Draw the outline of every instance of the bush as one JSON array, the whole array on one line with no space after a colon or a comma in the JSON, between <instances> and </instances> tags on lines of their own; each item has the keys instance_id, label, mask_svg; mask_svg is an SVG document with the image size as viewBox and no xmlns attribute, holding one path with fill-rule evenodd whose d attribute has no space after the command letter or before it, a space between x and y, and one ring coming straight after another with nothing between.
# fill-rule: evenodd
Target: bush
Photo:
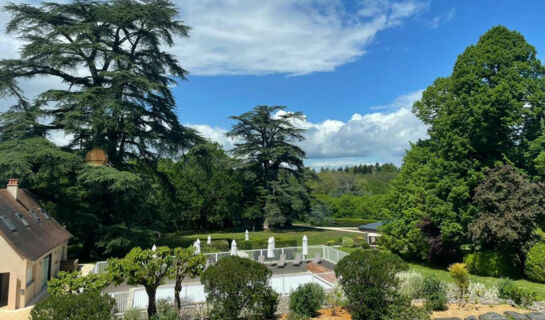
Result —
<instances>
[{"instance_id":1,"label":"bush","mask_svg":"<svg viewBox=\"0 0 545 320\"><path fill-rule=\"evenodd\" d=\"M399 292L404 296L410 299L417 299L423 297L423 285L424 277L419 273L413 270L409 270L411 271L401 272L396 275L400 282L399 287Z\"/></svg>"},{"instance_id":2,"label":"bush","mask_svg":"<svg viewBox=\"0 0 545 320\"><path fill-rule=\"evenodd\" d=\"M355 243L354 240L348 237L343 237L342 240L341 245L344 247L348 247L350 248L355 247Z\"/></svg>"},{"instance_id":3,"label":"bush","mask_svg":"<svg viewBox=\"0 0 545 320\"><path fill-rule=\"evenodd\" d=\"M213 248L220 252L224 252L229 251L230 247L230 243L227 240L223 239L221 240L212 240L210 245L205 244L204 248L209 247Z\"/></svg>"},{"instance_id":4,"label":"bush","mask_svg":"<svg viewBox=\"0 0 545 320\"><path fill-rule=\"evenodd\" d=\"M145 320L147 317L143 311L139 309L128 309L123 315L123 320Z\"/></svg>"},{"instance_id":5,"label":"bush","mask_svg":"<svg viewBox=\"0 0 545 320\"><path fill-rule=\"evenodd\" d=\"M450 275L458 289L458 298L461 305L462 303L467 289L469 285L469 280L468 276L469 274L467 270L466 264L462 263L453 263L448 269Z\"/></svg>"},{"instance_id":6,"label":"bush","mask_svg":"<svg viewBox=\"0 0 545 320\"><path fill-rule=\"evenodd\" d=\"M266 249L268 246L268 239L250 239L249 241L237 240L237 247L241 250L245 250ZM275 248L290 247L297 247L297 240L295 239L279 238L275 238Z\"/></svg>"},{"instance_id":7,"label":"bush","mask_svg":"<svg viewBox=\"0 0 545 320\"><path fill-rule=\"evenodd\" d=\"M273 291L269 282L272 273L266 266L249 259L234 256L230 256L222 259L204 271L201 277L201 282L204 286L204 290L207 295L207 303L211 306L210 315L211 319L224 319L233 320L238 319L242 316L247 316L256 319L272 319L276 310L278 298L278 294Z\"/></svg>"},{"instance_id":8,"label":"bush","mask_svg":"<svg viewBox=\"0 0 545 320\"><path fill-rule=\"evenodd\" d=\"M317 312L321 307L325 297L323 289L319 284L313 283L308 283L298 287L290 296L289 303L290 312L309 317L317 316Z\"/></svg>"},{"instance_id":9,"label":"bush","mask_svg":"<svg viewBox=\"0 0 545 320\"><path fill-rule=\"evenodd\" d=\"M526 276L529 280L538 282L545 283L545 243L541 243L532 247L528 253L526 258L525 267L525 272Z\"/></svg>"},{"instance_id":10,"label":"bush","mask_svg":"<svg viewBox=\"0 0 545 320\"><path fill-rule=\"evenodd\" d=\"M337 245L337 240L327 240L326 243L327 246L333 246Z\"/></svg>"},{"instance_id":11,"label":"bush","mask_svg":"<svg viewBox=\"0 0 545 320\"><path fill-rule=\"evenodd\" d=\"M426 309L410 305L410 302L401 303L393 304L389 307L385 315L381 320L429 320L430 318L429 312Z\"/></svg>"},{"instance_id":12,"label":"bush","mask_svg":"<svg viewBox=\"0 0 545 320\"><path fill-rule=\"evenodd\" d=\"M464 261L466 264L469 272L476 275L496 277L505 277L516 278L520 276L520 273L516 265L513 264L513 259L508 254L497 251L483 251L481 252L475 252L465 256Z\"/></svg>"},{"instance_id":13,"label":"bush","mask_svg":"<svg viewBox=\"0 0 545 320\"><path fill-rule=\"evenodd\" d=\"M429 276L423 279L422 288L422 292L425 299L425 307L429 310L438 311L447 310L447 306L448 300L446 291L444 286L439 280L434 277L429 277Z\"/></svg>"},{"instance_id":14,"label":"bush","mask_svg":"<svg viewBox=\"0 0 545 320\"><path fill-rule=\"evenodd\" d=\"M377 220L371 219L348 218L335 218L334 221L334 226L339 227L359 227L359 226L377 222Z\"/></svg>"},{"instance_id":15,"label":"bush","mask_svg":"<svg viewBox=\"0 0 545 320\"><path fill-rule=\"evenodd\" d=\"M115 314L115 300L107 295L102 295L97 292L89 292L80 294L69 294L61 296L51 296L45 300L37 304L31 311L31 320L79 320L83 319L90 320L101 320L116 319Z\"/></svg>"},{"instance_id":16,"label":"bush","mask_svg":"<svg viewBox=\"0 0 545 320\"><path fill-rule=\"evenodd\" d=\"M532 304L532 303L536 301L536 293L519 287L512 280L508 279L504 279L498 284L499 297L503 299L508 299L512 300L515 304L524 306L528 306Z\"/></svg>"},{"instance_id":17,"label":"bush","mask_svg":"<svg viewBox=\"0 0 545 320\"><path fill-rule=\"evenodd\" d=\"M340 260L335 269L336 275L343 288L348 303L348 307L354 319L365 319L372 320L381 319L386 312L391 303L395 303L400 296L397 290L399 281L396 276L397 273L408 270L408 265L399 257L389 252L380 250L365 250L359 249Z\"/></svg>"}]
</instances>

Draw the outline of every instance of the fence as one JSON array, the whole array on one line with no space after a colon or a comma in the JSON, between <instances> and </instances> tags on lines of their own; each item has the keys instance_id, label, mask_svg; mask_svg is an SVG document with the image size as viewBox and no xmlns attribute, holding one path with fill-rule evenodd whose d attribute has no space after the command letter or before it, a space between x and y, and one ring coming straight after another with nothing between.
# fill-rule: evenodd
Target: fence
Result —
<instances>
[{"instance_id":1,"label":"fence","mask_svg":"<svg viewBox=\"0 0 545 320\"><path fill-rule=\"evenodd\" d=\"M301 285L307 283L316 283L323 287L326 291L331 290L336 280L333 272L328 272L319 274L303 273L279 275L271 277L270 283L273 290L282 295L288 295ZM115 299L118 312L123 313L128 309L132 308L143 309L147 308L148 302L148 298L147 294L143 288L139 287L128 291L107 293ZM187 305L201 304L206 301L206 296L203 285L199 283L193 283L189 284L184 284L180 293L181 300ZM169 300L173 303L174 293L174 284L161 286L157 289L156 296L156 300Z\"/></svg>"},{"instance_id":2,"label":"fence","mask_svg":"<svg viewBox=\"0 0 545 320\"><path fill-rule=\"evenodd\" d=\"M249 250L238 250L237 252L238 256L249 258L255 260L257 260L260 255L265 257L264 261L265 263L278 261L281 254L285 254L287 260L294 260L297 253L302 253L302 247L288 247L286 248L278 248L274 249L274 257L270 258L267 257L267 249ZM318 254L321 258L326 260L335 264L349 254L331 247L320 245L316 245L312 246L308 246L308 254L303 259L312 259ZM221 259L230 256L230 252L221 252L217 253L208 253L204 254L210 263L215 263ZM93 272L97 274L105 272L107 267L107 261L98 261L94 267Z\"/></svg>"}]
</instances>

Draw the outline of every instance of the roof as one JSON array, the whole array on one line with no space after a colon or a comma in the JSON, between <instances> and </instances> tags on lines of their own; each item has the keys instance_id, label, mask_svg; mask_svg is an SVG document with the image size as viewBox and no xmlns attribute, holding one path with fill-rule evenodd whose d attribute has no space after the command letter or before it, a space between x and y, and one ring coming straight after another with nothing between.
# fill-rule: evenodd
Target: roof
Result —
<instances>
[{"instance_id":1,"label":"roof","mask_svg":"<svg viewBox=\"0 0 545 320\"><path fill-rule=\"evenodd\" d=\"M34 261L61 244L73 236L52 217L48 215L38 203L26 189L19 189L17 195L17 200L5 189L0 189L0 217L6 217L8 222L1 221L5 218L0 219L0 234L11 246L14 250L27 259ZM10 230L10 222L15 231Z\"/></svg>"},{"instance_id":2,"label":"roof","mask_svg":"<svg viewBox=\"0 0 545 320\"><path fill-rule=\"evenodd\" d=\"M383 221L373 223L364 225L358 227L359 230L364 231L372 231L376 232L377 231L379 227L383 226L386 223Z\"/></svg>"}]
</instances>

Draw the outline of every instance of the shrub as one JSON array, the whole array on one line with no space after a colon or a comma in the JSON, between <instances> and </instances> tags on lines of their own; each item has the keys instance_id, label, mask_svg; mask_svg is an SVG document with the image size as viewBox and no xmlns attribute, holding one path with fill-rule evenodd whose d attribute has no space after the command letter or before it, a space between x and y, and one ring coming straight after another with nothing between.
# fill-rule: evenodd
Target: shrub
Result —
<instances>
[{"instance_id":1,"label":"shrub","mask_svg":"<svg viewBox=\"0 0 545 320\"><path fill-rule=\"evenodd\" d=\"M484 251L480 252L475 252L465 256L464 261L466 264L469 272L476 275L496 277L505 277L516 278L520 276L517 266L513 264L513 259L508 254L497 251Z\"/></svg>"},{"instance_id":2,"label":"shrub","mask_svg":"<svg viewBox=\"0 0 545 320\"><path fill-rule=\"evenodd\" d=\"M404 296L410 299L417 299L423 297L422 289L424 277L419 273L413 270L409 270L411 271L401 272L396 275L400 282L399 287L399 292Z\"/></svg>"},{"instance_id":3,"label":"shrub","mask_svg":"<svg viewBox=\"0 0 545 320\"><path fill-rule=\"evenodd\" d=\"M470 300L476 303L480 302L487 304L497 301L499 297L499 293L497 287L487 287L483 284L478 282L470 281L467 291L467 294Z\"/></svg>"},{"instance_id":4,"label":"shrub","mask_svg":"<svg viewBox=\"0 0 545 320\"><path fill-rule=\"evenodd\" d=\"M138 309L128 309L123 315L123 320L144 320L147 318L142 310Z\"/></svg>"},{"instance_id":5,"label":"shrub","mask_svg":"<svg viewBox=\"0 0 545 320\"><path fill-rule=\"evenodd\" d=\"M301 315L297 313L292 312L288 314L287 320L309 320L310 318L310 317L303 315Z\"/></svg>"},{"instance_id":6,"label":"shrub","mask_svg":"<svg viewBox=\"0 0 545 320\"><path fill-rule=\"evenodd\" d=\"M519 287L512 280L508 279L504 279L498 284L499 297L503 299L510 299L516 304L524 306L528 306L532 304L532 303L536 301L536 293Z\"/></svg>"},{"instance_id":7,"label":"shrub","mask_svg":"<svg viewBox=\"0 0 545 320\"><path fill-rule=\"evenodd\" d=\"M237 240L237 247L241 250L263 249L267 248L268 244L268 239L250 239L249 241ZM275 247L279 248L286 247L297 247L297 239L275 238Z\"/></svg>"},{"instance_id":8,"label":"shrub","mask_svg":"<svg viewBox=\"0 0 545 320\"><path fill-rule=\"evenodd\" d=\"M272 272L265 266L252 260L235 256L220 259L216 264L209 267L201 276L201 281L204 286L204 290L207 295L207 303L211 306L210 315L211 319L225 319L231 320L239 319L242 315L259 319L272 319L277 306L278 294L273 291L269 283Z\"/></svg>"},{"instance_id":9,"label":"shrub","mask_svg":"<svg viewBox=\"0 0 545 320\"><path fill-rule=\"evenodd\" d=\"M343 237L342 240L341 244L343 247L347 247L351 248L355 246L355 244L354 240L348 237Z\"/></svg>"},{"instance_id":10,"label":"shrub","mask_svg":"<svg viewBox=\"0 0 545 320\"><path fill-rule=\"evenodd\" d=\"M541 243L532 247L529 251L527 255L525 265L525 269L526 277L530 280L538 282L545 283L545 243Z\"/></svg>"},{"instance_id":11,"label":"shrub","mask_svg":"<svg viewBox=\"0 0 545 320\"><path fill-rule=\"evenodd\" d=\"M422 288L422 292L425 299L425 307L429 310L437 311L446 310L448 301L447 294L444 286L439 280L434 277L427 277L423 279Z\"/></svg>"},{"instance_id":12,"label":"shrub","mask_svg":"<svg viewBox=\"0 0 545 320\"><path fill-rule=\"evenodd\" d=\"M337 244L337 241L335 240L327 240L326 243L327 246L333 246Z\"/></svg>"},{"instance_id":13,"label":"shrub","mask_svg":"<svg viewBox=\"0 0 545 320\"><path fill-rule=\"evenodd\" d=\"M221 252L229 251L230 247L230 245L228 241L223 239L224 240L212 240L210 245L209 246Z\"/></svg>"},{"instance_id":14,"label":"shrub","mask_svg":"<svg viewBox=\"0 0 545 320\"><path fill-rule=\"evenodd\" d=\"M348 307L354 319L364 319L373 320L380 319L386 312L390 304L394 303L400 296L397 291L398 281L396 274L400 272L408 270L408 265L399 257L389 252L380 250L365 250L359 249L340 260L335 269L336 274L347 298Z\"/></svg>"},{"instance_id":15,"label":"shrub","mask_svg":"<svg viewBox=\"0 0 545 320\"><path fill-rule=\"evenodd\" d=\"M335 218L334 221L334 226L341 227L356 227L377 222L377 220L369 219L349 218Z\"/></svg>"},{"instance_id":16,"label":"shrub","mask_svg":"<svg viewBox=\"0 0 545 320\"><path fill-rule=\"evenodd\" d=\"M91 292L89 291L99 292L110 284L110 280L107 273L97 274L92 273L82 277L81 273L76 271L72 272L68 272L60 271L56 277L47 282L47 290L49 294L54 295L78 294L84 292Z\"/></svg>"},{"instance_id":17,"label":"shrub","mask_svg":"<svg viewBox=\"0 0 545 320\"><path fill-rule=\"evenodd\" d=\"M80 294L69 294L61 296L51 296L45 300L37 304L31 311L31 320L78 320L82 319L91 320L101 320L116 319L115 314L115 300L107 295L102 295L97 292L89 292Z\"/></svg>"},{"instance_id":18,"label":"shrub","mask_svg":"<svg viewBox=\"0 0 545 320\"><path fill-rule=\"evenodd\" d=\"M324 298L324 293L323 289L319 284L315 283L308 283L298 287L290 296L289 303L289 307L291 312L310 317L315 316L322 305Z\"/></svg>"},{"instance_id":19,"label":"shrub","mask_svg":"<svg viewBox=\"0 0 545 320\"><path fill-rule=\"evenodd\" d=\"M332 290L327 294L326 298L328 303L332 308L332 315L335 316L337 311L337 308L345 305L346 301L342 288L339 284L340 283L335 283L335 284Z\"/></svg>"},{"instance_id":20,"label":"shrub","mask_svg":"<svg viewBox=\"0 0 545 320\"><path fill-rule=\"evenodd\" d=\"M153 320L178 320L178 315L177 310L173 304L167 299L162 299L157 301L157 313L153 318Z\"/></svg>"},{"instance_id":21,"label":"shrub","mask_svg":"<svg viewBox=\"0 0 545 320\"><path fill-rule=\"evenodd\" d=\"M429 320L430 318L429 312L426 309L410 305L410 302L406 302L404 303L399 303L393 304L388 308L387 312L381 320Z\"/></svg>"},{"instance_id":22,"label":"shrub","mask_svg":"<svg viewBox=\"0 0 545 320\"><path fill-rule=\"evenodd\" d=\"M465 263L456 263L449 266L448 270L452 279L457 287L459 292L458 297L460 305L463 301L466 290L469 285L469 280L468 276L469 274L466 267Z\"/></svg>"}]
</instances>

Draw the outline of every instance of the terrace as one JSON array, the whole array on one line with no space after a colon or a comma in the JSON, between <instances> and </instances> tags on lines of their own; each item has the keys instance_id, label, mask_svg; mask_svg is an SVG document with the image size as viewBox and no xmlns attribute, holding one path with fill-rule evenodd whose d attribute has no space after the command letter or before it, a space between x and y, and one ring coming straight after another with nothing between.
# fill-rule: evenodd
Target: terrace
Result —
<instances>
[{"instance_id":1,"label":"terrace","mask_svg":"<svg viewBox=\"0 0 545 320\"><path fill-rule=\"evenodd\" d=\"M335 275L333 270L338 261L349 254L331 247L319 245L320 246L308 246L308 254L298 266L294 264L297 254L302 254L303 247L280 248L274 249L274 258L266 258L268 249L252 250L237 250L237 255L257 261L260 256L264 257L264 264L273 272L270 282L273 289L283 296L287 296L300 285L307 283L318 283L327 291L332 289L336 281ZM112 285L103 291L108 294L116 300L117 309L119 313L123 313L127 310L132 308L143 309L147 307L148 298L143 286L132 286L125 284L117 285ZM192 279L183 280L183 287L180 296L186 306L202 304L206 299L204 288L198 278ZM170 280L158 288L156 296L157 300L164 299L173 300L174 292L174 281ZM214 263L223 258L230 256L230 252L223 252L219 253L209 253L205 254L210 264ZM107 262L103 261L96 264L93 272L98 273L106 272ZM284 267L278 267L279 258L282 254L286 256L286 263Z\"/></svg>"}]
</instances>

